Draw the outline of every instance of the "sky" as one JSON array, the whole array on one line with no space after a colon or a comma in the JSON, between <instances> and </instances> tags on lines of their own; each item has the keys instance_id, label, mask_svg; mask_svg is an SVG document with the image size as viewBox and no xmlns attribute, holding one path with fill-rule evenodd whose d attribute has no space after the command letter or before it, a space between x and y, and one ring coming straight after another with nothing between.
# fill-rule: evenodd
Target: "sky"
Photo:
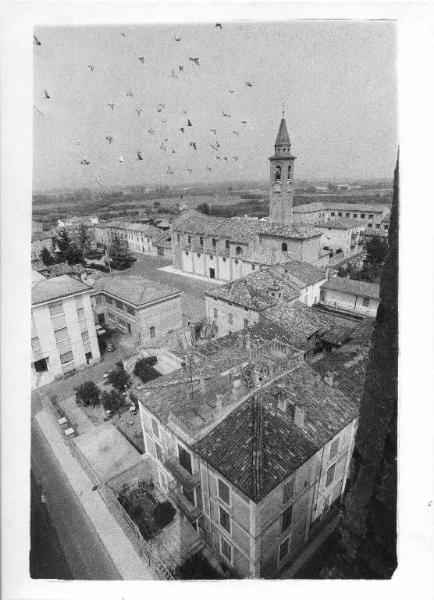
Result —
<instances>
[{"instance_id":1,"label":"sky","mask_svg":"<svg viewBox=\"0 0 434 600\"><path fill-rule=\"evenodd\" d=\"M34 30L41 45L34 45L34 190L144 184L176 184L267 179L271 154L284 107L293 152L296 156L295 179L363 179L392 177L397 148L396 47L395 24L385 21L289 21L277 23L222 23L221 29L212 24L63 27L39 27ZM198 58L199 65L189 59Z\"/></svg>"}]
</instances>

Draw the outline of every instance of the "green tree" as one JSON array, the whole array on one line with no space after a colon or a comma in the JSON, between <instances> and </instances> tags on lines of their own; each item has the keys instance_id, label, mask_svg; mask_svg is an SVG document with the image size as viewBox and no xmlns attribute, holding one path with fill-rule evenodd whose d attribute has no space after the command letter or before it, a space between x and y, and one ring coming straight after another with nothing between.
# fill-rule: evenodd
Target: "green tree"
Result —
<instances>
[{"instance_id":1,"label":"green tree","mask_svg":"<svg viewBox=\"0 0 434 600\"><path fill-rule=\"evenodd\" d=\"M131 384L131 379L130 375L126 372L124 368L118 367L109 372L108 378L108 382L117 390L121 392L128 388Z\"/></svg>"},{"instance_id":2,"label":"green tree","mask_svg":"<svg viewBox=\"0 0 434 600\"><path fill-rule=\"evenodd\" d=\"M69 247L67 252L66 259L69 265L80 264L78 263L83 263L84 260L83 253L82 249L76 244L75 243L71 243Z\"/></svg>"},{"instance_id":3,"label":"green tree","mask_svg":"<svg viewBox=\"0 0 434 600\"><path fill-rule=\"evenodd\" d=\"M79 227L78 244L78 245L82 252L84 254L88 253L90 249L90 242L88 233L87 228L84 223L81 223Z\"/></svg>"},{"instance_id":4,"label":"green tree","mask_svg":"<svg viewBox=\"0 0 434 600\"><path fill-rule=\"evenodd\" d=\"M109 391L106 390L102 392L101 396L101 400L104 410L114 412L118 410L124 403L123 397L118 391L113 389Z\"/></svg>"},{"instance_id":5,"label":"green tree","mask_svg":"<svg viewBox=\"0 0 434 600\"><path fill-rule=\"evenodd\" d=\"M115 235L110 246L108 250L108 255L111 260L112 268L125 268L130 266L134 261L134 260L129 249L127 241L121 238L117 235Z\"/></svg>"},{"instance_id":6,"label":"green tree","mask_svg":"<svg viewBox=\"0 0 434 600\"><path fill-rule=\"evenodd\" d=\"M157 358L154 356L144 358L140 359L136 362L133 372L135 376L140 378L143 383L154 379L160 376L160 373L153 367L157 362Z\"/></svg>"},{"instance_id":7,"label":"green tree","mask_svg":"<svg viewBox=\"0 0 434 600\"><path fill-rule=\"evenodd\" d=\"M57 238L55 238L55 242L58 248L58 256L61 261L66 261L69 252L71 247L71 241L70 237L68 233L64 228L58 234Z\"/></svg>"},{"instance_id":8,"label":"green tree","mask_svg":"<svg viewBox=\"0 0 434 600\"><path fill-rule=\"evenodd\" d=\"M52 255L50 253L48 249L44 246L41 251L40 254L40 258L44 264L45 266L49 266L55 263L56 262Z\"/></svg>"},{"instance_id":9,"label":"green tree","mask_svg":"<svg viewBox=\"0 0 434 600\"><path fill-rule=\"evenodd\" d=\"M76 396L77 403L86 406L91 406L93 407L99 405L100 401L100 390L98 386L92 381L87 381L82 384L74 388Z\"/></svg>"},{"instance_id":10,"label":"green tree","mask_svg":"<svg viewBox=\"0 0 434 600\"><path fill-rule=\"evenodd\" d=\"M369 263L376 264L383 264L387 255L388 249L387 242L383 238L375 236L368 241L366 245L367 255L367 259Z\"/></svg>"},{"instance_id":11,"label":"green tree","mask_svg":"<svg viewBox=\"0 0 434 600\"><path fill-rule=\"evenodd\" d=\"M210 213L210 208L208 204L208 203L204 202L206 203L202 203L197 206L196 210L202 213L202 214L209 215Z\"/></svg>"}]
</instances>

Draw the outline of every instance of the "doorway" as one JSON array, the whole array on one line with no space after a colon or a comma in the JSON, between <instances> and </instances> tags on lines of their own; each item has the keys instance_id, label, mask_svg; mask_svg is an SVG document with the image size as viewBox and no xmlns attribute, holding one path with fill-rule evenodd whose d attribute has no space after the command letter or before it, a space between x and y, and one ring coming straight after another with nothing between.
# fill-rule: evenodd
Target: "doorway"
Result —
<instances>
[{"instance_id":1,"label":"doorway","mask_svg":"<svg viewBox=\"0 0 434 600\"><path fill-rule=\"evenodd\" d=\"M105 314L103 313L99 313L98 316L98 323L100 326L104 326L105 324Z\"/></svg>"},{"instance_id":2,"label":"doorway","mask_svg":"<svg viewBox=\"0 0 434 600\"><path fill-rule=\"evenodd\" d=\"M209 268L209 277L212 279L216 278L215 277L215 269L213 268Z\"/></svg>"}]
</instances>

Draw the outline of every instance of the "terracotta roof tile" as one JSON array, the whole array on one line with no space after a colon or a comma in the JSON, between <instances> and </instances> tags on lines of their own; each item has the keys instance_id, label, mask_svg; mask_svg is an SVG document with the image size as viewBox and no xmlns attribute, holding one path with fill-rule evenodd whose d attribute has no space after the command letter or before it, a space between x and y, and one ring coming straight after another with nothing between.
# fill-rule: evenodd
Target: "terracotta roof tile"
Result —
<instances>
[{"instance_id":1,"label":"terracotta roof tile","mask_svg":"<svg viewBox=\"0 0 434 600\"><path fill-rule=\"evenodd\" d=\"M348 278L338 277L333 277L323 284L320 288L325 289L338 291L372 298L379 299L379 285L363 281L353 280Z\"/></svg>"}]
</instances>

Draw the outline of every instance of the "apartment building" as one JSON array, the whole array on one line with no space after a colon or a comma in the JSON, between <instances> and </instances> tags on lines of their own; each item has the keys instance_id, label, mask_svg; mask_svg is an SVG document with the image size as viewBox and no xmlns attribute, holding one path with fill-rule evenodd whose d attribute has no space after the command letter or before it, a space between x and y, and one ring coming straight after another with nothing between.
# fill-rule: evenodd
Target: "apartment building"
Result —
<instances>
[{"instance_id":1,"label":"apartment building","mask_svg":"<svg viewBox=\"0 0 434 600\"><path fill-rule=\"evenodd\" d=\"M92 289L78 280L66 275L50 279L46 279L41 276L34 278L32 285L31 334L32 356L32 389L39 387L61 377L73 369L81 369L99 360L100 356L90 297Z\"/></svg>"},{"instance_id":2,"label":"apartment building","mask_svg":"<svg viewBox=\"0 0 434 600\"><path fill-rule=\"evenodd\" d=\"M367 282L354 280L348 278L334 277L321 285L320 303L327 306L341 310L369 317L375 317L376 315L380 300L379 293L379 285Z\"/></svg>"},{"instance_id":3,"label":"apartment building","mask_svg":"<svg viewBox=\"0 0 434 600\"><path fill-rule=\"evenodd\" d=\"M136 276L108 276L96 279L93 285L92 304L96 320L99 325L104 325L117 329L130 336L139 344L145 343L181 329L183 325L182 308L182 291Z\"/></svg>"},{"instance_id":4,"label":"apartment building","mask_svg":"<svg viewBox=\"0 0 434 600\"><path fill-rule=\"evenodd\" d=\"M314 539L344 492L357 423L357 401L331 386L304 361L299 351L277 339L267 340L245 331L200 346L184 367L145 385L137 392L146 451L151 457L154 483L165 490L187 517L219 560L238 577L273 577L292 562Z\"/></svg>"},{"instance_id":5,"label":"apartment building","mask_svg":"<svg viewBox=\"0 0 434 600\"><path fill-rule=\"evenodd\" d=\"M323 234L320 241L322 249L330 252L330 256L339 255L342 259L351 257L361 252L364 241L364 237L365 225L354 219L337 219L331 220L324 223L318 223L314 225Z\"/></svg>"},{"instance_id":6,"label":"apartment building","mask_svg":"<svg viewBox=\"0 0 434 600\"><path fill-rule=\"evenodd\" d=\"M110 244L115 236L126 241L131 251L150 255L156 255L171 256L171 250L170 233L162 231L158 228L148 224L117 221L111 221L113 222L101 223L95 226L95 239L97 243L107 246Z\"/></svg>"}]
</instances>

